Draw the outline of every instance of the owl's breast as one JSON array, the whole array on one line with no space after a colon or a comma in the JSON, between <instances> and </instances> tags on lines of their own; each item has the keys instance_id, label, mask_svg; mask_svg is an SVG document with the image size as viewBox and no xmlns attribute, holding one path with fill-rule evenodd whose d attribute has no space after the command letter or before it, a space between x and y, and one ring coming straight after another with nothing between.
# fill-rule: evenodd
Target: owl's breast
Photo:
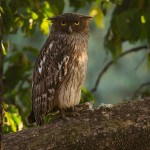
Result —
<instances>
[{"instance_id":1,"label":"owl's breast","mask_svg":"<svg viewBox=\"0 0 150 150\"><path fill-rule=\"evenodd\" d=\"M83 51L79 50L77 50L73 56L72 63L75 65L73 65L77 71L80 75L81 77L85 71L86 74L87 66L88 57L86 48L85 47L81 50Z\"/></svg>"},{"instance_id":2,"label":"owl's breast","mask_svg":"<svg viewBox=\"0 0 150 150\"><path fill-rule=\"evenodd\" d=\"M87 68L87 62L88 58L87 53L86 51L80 51L79 53L75 53L71 59L69 59L68 72L63 82L59 88L58 91L57 96L57 100L59 108L63 108L63 109L75 106L75 105L79 104L81 96L81 89L85 79Z\"/></svg>"},{"instance_id":3,"label":"owl's breast","mask_svg":"<svg viewBox=\"0 0 150 150\"><path fill-rule=\"evenodd\" d=\"M77 58L76 57L77 61L79 63L79 65L82 65L83 63L86 63L88 59L88 56L87 56L87 51L85 50L83 52L80 52L80 54L79 55L77 55ZM85 48L84 48L85 49Z\"/></svg>"}]
</instances>

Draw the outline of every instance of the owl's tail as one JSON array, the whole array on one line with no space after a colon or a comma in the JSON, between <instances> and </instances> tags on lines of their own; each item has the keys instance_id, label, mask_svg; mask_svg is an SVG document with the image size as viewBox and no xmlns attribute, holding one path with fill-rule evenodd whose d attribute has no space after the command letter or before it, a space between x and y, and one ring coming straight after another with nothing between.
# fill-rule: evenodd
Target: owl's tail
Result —
<instances>
[{"instance_id":1,"label":"owl's tail","mask_svg":"<svg viewBox=\"0 0 150 150\"><path fill-rule=\"evenodd\" d=\"M32 110L30 114L28 115L27 120L28 124L32 124L36 122L33 110Z\"/></svg>"}]
</instances>

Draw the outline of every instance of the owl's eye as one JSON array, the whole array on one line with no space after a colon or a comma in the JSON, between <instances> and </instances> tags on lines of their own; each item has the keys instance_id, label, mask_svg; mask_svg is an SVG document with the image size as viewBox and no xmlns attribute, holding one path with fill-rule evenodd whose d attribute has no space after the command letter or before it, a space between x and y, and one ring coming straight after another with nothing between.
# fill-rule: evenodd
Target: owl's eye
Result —
<instances>
[{"instance_id":1,"label":"owl's eye","mask_svg":"<svg viewBox=\"0 0 150 150\"><path fill-rule=\"evenodd\" d=\"M61 25L64 26L66 25L66 22L61 22Z\"/></svg>"},{"instance_id":2,"label":"owl's eye","mask_svg":"<svg viewBox=\"0 0 150 150\"><path fill-rule=\"evenodd\" d=\"M80 23L81 22L78 21L74 22L74 24L78 26Z\"/></svg>"}]
</instances>

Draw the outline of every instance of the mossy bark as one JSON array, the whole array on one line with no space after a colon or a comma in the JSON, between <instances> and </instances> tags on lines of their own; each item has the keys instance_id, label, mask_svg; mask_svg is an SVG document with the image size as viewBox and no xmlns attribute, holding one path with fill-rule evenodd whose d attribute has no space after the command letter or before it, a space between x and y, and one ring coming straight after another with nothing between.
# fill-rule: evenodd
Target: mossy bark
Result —
<instances>
[{"instance_id":1,"label":"mossy bark","mask_svg":"<svg viewBox=\"0 0 150 150\"><path fill-rule=\"evenodd\" d=\"M3 85L2 79L3 77L3 59L2 44L2 32L1 19L1 15L0 17L0 134L2 131L2 99ZM0 136L0 146L1 144L1 134ZM1 0L0 3L1 5Z\"/></svg>"},{"instance_id":2,"label":"mossy bark","mask_svg":"<svg viewBox=\"0 0 150 150\"><path fill-rule=\"evenodd\" d=\"M70 121L66 121L61 119L59 119L52 121L48 124L40 127L35 127L28 129L15 133L4 135L3 136L2 146L4 150L83 150L143 150L150 150L150 98L146 98L142 100L124 102L124 103L111 107L113 108L102 107L92 110L87 110L81 111L79 116L70 119Z\"/></svg>"}]
</instances>

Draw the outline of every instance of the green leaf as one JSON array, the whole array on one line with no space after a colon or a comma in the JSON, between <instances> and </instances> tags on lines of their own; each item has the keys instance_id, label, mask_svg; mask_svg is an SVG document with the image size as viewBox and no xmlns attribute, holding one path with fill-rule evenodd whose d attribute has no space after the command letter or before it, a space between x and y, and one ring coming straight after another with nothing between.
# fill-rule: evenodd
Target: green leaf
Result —
<instances>
[{"instance_id":1,"label":"green leaf","mask_svg":"<svg viewBox=\"0 0 150 150\"><path fill-rule=\"evenodd\" d=\"M141 17L141 23L145 24L146 22L145 16L143 14Z\"/></svg>"},{"instance_id":2,"label":"green leaf","mask_svg":"<svg viewBox=\"0 0 150 150\"><path fill-rule=\"evenodd\" d=\"M15 132L21 130L23 128L23 124L20 116L18 112L18 109L13 105L9 105L5 103L1 104L3 105L3 132L6 133Z\"/></svg>"},{"instance_id":3,"label":"green leaf","mask_svg":"<svg viewBox=\"0 0 150 150\"><path fill-rule=\"evenodd\" d=\"M49 24L48 20L44 19L43 20L40 26L40 29L43 34L48 34L49 32Z\"/></svg>"},{"instance_id":4,"label":"green leaf","mask_svg":"<svg viewBox=\"0 0 150 150\"><path fill-rule=\"evenodd\" d=\"M81 99L81 103L90 102L91 102L95 103L95 99L91 92L89 91L84 87L82 87L82 94Z\"/></svg>"},{"instance_id":5,"label":"green leaf","mask_svg":"<svg viewBox=\"0 0 150 150\"><path fill-rule=\"evenodd\" d=\"M48 1L52 10L53 13L56 14L61 14L63 12L64 8L65 5L64 0L52 0Z\"/></svg>"},{"instance_id":6,"label":"green leaf","mask_svg":"<svg viewBox=\"0 0 150 150\"><path fill-rule=\"evenodd\" d=\"M2 42L2 49L3 55L7 55L6 49L5 48Z\"/></svg>"},{"instance_id":7,"label":"green leaf","mask_svg":"<svg viewBox=\"0 0 150 150\"><path fill-rule=\"evenodd\" d=\"M90 14L89 12L90 16L92 16L93 17L96 24L99 28L104 28L104 16L102 10L98 7L94 7L90 10Z\"/></svg>"},{"instance_id":8,"label":"green leaf","mask_svg":"<svg viewBox=\"0 0 150 150\"><path fill-rule=\"evenodd\" d=\"M125 40L129 40L127 41L133 42L137 41L140 37L141 31L141 18L139 10L135 8L136 9L129 10L131 11L126 11L122 13L118 14L115 16L114 17L114 22L111 22L115 24L113 25L116 26L116 31L118 31L118 34ZM136 21L136 26L135 24Z\"/></svg>"},{"instance_id":9,"label":"green leaf","mask_svg":"<svg viewBox=\"0 0 150 150\"><path fill-rule=\"evenodd\" d=\"M31 14L31 16L33 20L37 20L39 17L36 13L32 11Z\"/></svg>"},{"instance_id":10,"label":"green leaf","mask_svg":"<svg viewBox=\"0 0 150 150\"><path fill-rule=\"evenodd\" d=\"M119 55L121 54L122 50L122 44L121 39L116 29L114 28L116 27L112 27L107 34L105 38L104 44L107 50L108 49L110 51L113 57L114 61L116 61Z\"/></svg>"},{"instance_id":11,"label":"green leaf","mask_svg":"<svg viewBox=\"0 0 150 150\"><path fill-rule=\"evenodd\" d=\"M0 13L4 13L4 11L2 7L0 7Z\"/></svg>"},{"instance_id":12,"label":"green leaf","mask_svg":"<svg viewBox=\"0 0 150 150\"><path fill-rule=\"evenodd\" d=\"M3 123L6 124L9 126L10 126L10 131L15 132L17 131L17 129L13 120L10 112L8 112L4 111L4 117L5 117L7 121Z\"/></svg>"}]
</instances>

